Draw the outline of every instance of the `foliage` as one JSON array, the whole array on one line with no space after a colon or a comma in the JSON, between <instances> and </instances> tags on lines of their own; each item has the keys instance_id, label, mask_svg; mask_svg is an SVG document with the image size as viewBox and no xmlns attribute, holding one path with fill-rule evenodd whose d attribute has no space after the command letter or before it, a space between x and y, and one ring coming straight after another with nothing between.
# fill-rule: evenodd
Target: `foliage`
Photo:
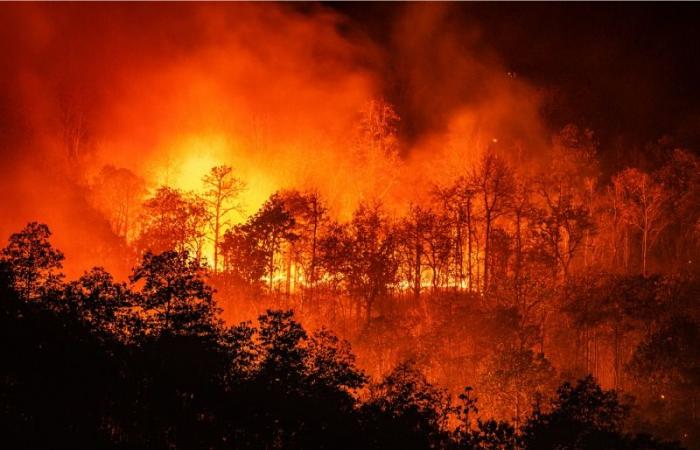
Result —
<instances>
[{"instance_id":1,"label":"foliage","mask_svg":"<svg viewBox=\"0 0 700 450\"><path fill-rule=\"evenodd\" d=\"M207 269L187 253L170 250L157 254L147 252L132 273L129 284L116 281L104 268L96 268L65 284L59 270L62 254L50 246L46 225L30 224L25 230L12 236L0 262L0 338L14 344L0 349L0 425L7 448L253 448L558 449L674 449L680 447L646 436L626 432L630 407L618 400L617 392L604 390L589 376L574 384L564 383L550 402L538 402L529 416L517 414L515 423L481 417L468 388L455 405L447 391L434 385L413 361L401 363L375 383L358 368L348 343L324 328L309 334L288 310L269 310L259 316L256 326L248 322L228 327L221 322L212 289L206 284ZM697 343L697 322L668 315L637 349L631 368L641 376L654 380L667 369L667 382L690 393L697 385L697 366L682 359ZM500 356L493 360L493 379L503 392L542 391L553 374L547 358L530 350L518 327L525 326L517 309L505 308L497 320L516 329L499 343ZM694 291L670 282L642 278L642 284L617 279L613 292L651 292L649 304L692 295ZM371 210L355 223L366 242L364 256L378 251L388 258L381 227L381 216ZM390 284L382 269L378 283ZM352 277L352 268L343 267L343 277ZM522 403L534 395L523 395L515 400ZM636 320L649 324L643 313ZM374 277L371 263L367 273Z\"/></svg>"},{"instance_id":2,"label":"foliage","mask_svg":"<svg viewBox=\"0 0 700 450\"><path fill-rule=\"evenodd\" d=\"M62 269L63 253L53 248L48 239L52 235L47 225L35 222L31 222L21 231L10 236L9 243L2 251L0 256L7 265L13 285L25 300L37 298L59 284L62 277L58 270Z\"/></svg>"}]
</instances>

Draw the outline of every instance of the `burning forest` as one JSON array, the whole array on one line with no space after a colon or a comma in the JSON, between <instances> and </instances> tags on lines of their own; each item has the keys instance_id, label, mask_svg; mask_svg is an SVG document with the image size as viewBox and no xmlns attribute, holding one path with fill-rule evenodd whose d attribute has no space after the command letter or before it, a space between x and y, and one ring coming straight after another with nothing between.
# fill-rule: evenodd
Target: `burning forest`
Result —
<instances>
[{"instance_id":1,"label":"burning forest","mask_svg":"<svg viewBox=\"0 0 700 450\"><path fill-rule=\"evenodd\" d=\"M29 3L0 5L0 191L0 317L3 339L0 404L4 448L74 448L635 449L700 449L700 63L698 11L690 5L193 3L162 4Z\"/></svg>"}]
</instances>

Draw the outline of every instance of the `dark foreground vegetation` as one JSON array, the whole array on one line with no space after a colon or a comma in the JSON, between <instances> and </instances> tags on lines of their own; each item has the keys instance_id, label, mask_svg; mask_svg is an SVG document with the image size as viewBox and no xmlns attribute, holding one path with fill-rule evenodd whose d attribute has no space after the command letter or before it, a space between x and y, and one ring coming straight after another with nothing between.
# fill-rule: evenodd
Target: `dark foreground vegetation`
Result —
<instances>
[{"instance_id":1,"label":"dark foreground vegetation","mask_svg":"<svg viewBox=\"0 0 700 450\"><path fill-rule=\"evenodd\" d=\"M592 377L561 385L551 399L540 400L521 424L478 418L478 401L469 387L455 400L439 387L431 385L412 362L401 363L381 380L371 381L357 368L348 344L324 329L308 334L289 311L271 310L259 317L258 322L226 327L217 317L218 311L200 265L184 253L170 251L155 255L148 252L133 271L129 284L116 282L109 273L96 267L74 282L65 282L60 272L63 255L50 246L48 227L34 223L12 236L0 262L0 363L0 419L3 448L181 448L185 449L222 448L487 449L672 449L681 447L628 431L627 422L630 407L612 391L602 390Z\"/></svg>"}]
</instances>

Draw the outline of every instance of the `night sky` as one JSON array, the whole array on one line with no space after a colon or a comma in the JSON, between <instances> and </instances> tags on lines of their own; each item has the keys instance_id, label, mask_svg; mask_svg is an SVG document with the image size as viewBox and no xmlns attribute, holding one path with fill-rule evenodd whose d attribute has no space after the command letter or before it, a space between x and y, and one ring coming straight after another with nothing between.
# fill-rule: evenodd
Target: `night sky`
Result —
<instances>
[{"instance_id":1,"label":"night sky","mask_svg":"<svg viewBox=\"0 0 700 450\"><path fill-rule=\"evenodd\" d=\"M541 111L553 130L571 122L594 129L605 149L614 146L641 146L671 134L676 145L687 146L697 150L700 142L700 9L697 4L685 3L575 3L508 3L452 4L444 31L459 29L477 30L478 37L467 45L495 54L507 68L542 91L546 98ZM388 50L387 55L393 55L392 25L407 5L363 3L328 4L351 18L352 24ZM432 123L414 115L415 109L403 108L405 84L400 72L390 70L401 61L387 61L387 95L402 111L404 130L407 134L419 134ZM422 3L418 8L428 12L435 5ZM446 98L444 108L455 106ZM431 70L429 62L424 69Z\"/></svg>"}]
</instances>

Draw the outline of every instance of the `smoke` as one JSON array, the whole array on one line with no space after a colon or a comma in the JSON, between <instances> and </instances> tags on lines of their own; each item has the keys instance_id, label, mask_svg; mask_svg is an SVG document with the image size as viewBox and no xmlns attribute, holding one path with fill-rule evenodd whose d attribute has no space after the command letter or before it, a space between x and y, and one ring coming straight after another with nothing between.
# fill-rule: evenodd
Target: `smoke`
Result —
<instances>
[{"instance_id":1,"label":"smoke","mask_svg":"<svg viewBox=\"0 0 700 450\"><path fill-rule=\"evenodd\" d=\"M249 186L244 201L250 213L275 190L286 187L317 187L338 214L347 214L361 197L362 180L369 177L351 149L359 112L370 99L383 97L394 103L400 117L401 169L385 200L397 206L421 198L429 185L462 173L479 153L493 144L523 155L538 153L548 140L539 119L539 94L509 70L480 38L478 27L456 18L449 7L438 5L404 6L396 20L386 24L387 40L379 43L360 33L344 15L319 5L185 4L165 5L149 4L19 4L1 6L0 143L3 160L0 235L6 236L30 220L47 221L54 231L57 245L66 251L70 271L105 262L104 255L119 246L105 219L90 206L87 193L90 181L106 163L127 168L145 179L151 187L166 183L185 189L196 189L205 170L216 164L231 164Z\"/></svg>"},{"instance_id":2,"label":"smoke","mask_svg":"<svg viewBox=\"0 0 700 450\"><path fill-rule=\"evenodd\" d=\"M540 113L541 93L512 70L489 45L479 23L461 14L456 5L438 5L417 3L408 5L398 21L393 25L391 42L396 56L397 72L402 88L396 95L409 122L405 134L411 138L407 144L405 182L404 198L425 200L425 194L433 184L443 184L456 177L465 175L484 151L496 151L508 157L514 165L528 164L541 158L548 148L549 137Z\"/></svg>"}]
</instances>

